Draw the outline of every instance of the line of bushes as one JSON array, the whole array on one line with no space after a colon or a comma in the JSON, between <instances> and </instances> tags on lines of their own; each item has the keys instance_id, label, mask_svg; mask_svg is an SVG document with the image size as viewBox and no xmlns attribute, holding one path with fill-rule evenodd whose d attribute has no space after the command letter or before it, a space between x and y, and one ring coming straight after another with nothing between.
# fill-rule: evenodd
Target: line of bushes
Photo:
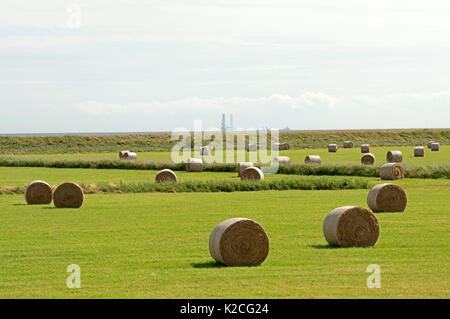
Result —
<instances>
[{"instance_id":1,"label":"line of bushes","mask_svg":"<svg viewBox=\"0 0 450 319\"><path fill-rule=\"evenodd\" d=\"M52 160L32 159L0 158L0 166L7 167L39 167L62 168L81 168L104 169L156 170L159 170L167 168L176 171L185 171L185 164L181 163L162 162L152 161L130 161L108 160ZM299 175L357 176L368 177L379 177L379 166L372 166L341 164L310 165L302 164L290 164L279 166L278 174ZM405 177L410 178L450 178L450 165L404 165L405 173ZM217 172L237 172L237 164L204 164L204 171Z\"/></svg>"},{"instance_id":2,"label":"line of bushes","mask_svg":"<svg viewBox=\"0 0 450 319\"><path fill-rule=\"evenodd\" d=\"M135 193L158 192L174 193L191 192L241 192L260 191L277 190L281 191L286 190L330 190L353 189L368 189L370 185L368 181L350 178L332 179L322 177L316 178L307 177L303 178L283 180L255 182L227 181L191 181L179 183L161 183L159 184L147 182L133 183L126 183L122 182L118 184L109 183L89 184L80 184L86 193ZM23 194L25 186L17 186L0 189L0 194Z\"/></svg>"}]
</instances>

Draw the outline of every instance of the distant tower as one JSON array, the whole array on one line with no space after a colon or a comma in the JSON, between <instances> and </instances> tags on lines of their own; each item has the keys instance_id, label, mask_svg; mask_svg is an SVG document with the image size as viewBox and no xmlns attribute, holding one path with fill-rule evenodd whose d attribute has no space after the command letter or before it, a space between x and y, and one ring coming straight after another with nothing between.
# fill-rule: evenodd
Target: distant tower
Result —
<instances>
[{"instance_id":1,"label":"distant tower","mask_svg":"<svg viewBox=\"0 0 450 319\"><path fill-rule=\"evenodd\" d=\"M226 132L226 115L224 114L222 114L222 125L221 123L222 132Z\"/></svg>"}]
</instances>

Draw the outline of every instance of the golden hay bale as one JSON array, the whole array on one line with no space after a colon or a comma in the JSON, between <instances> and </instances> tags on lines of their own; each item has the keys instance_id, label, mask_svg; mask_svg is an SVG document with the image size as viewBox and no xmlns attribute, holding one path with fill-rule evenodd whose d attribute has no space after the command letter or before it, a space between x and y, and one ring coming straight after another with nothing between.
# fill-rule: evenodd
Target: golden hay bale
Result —
<instances>
[{"instance_id":1,"label":"golden hay bale","mask_svg":"<svg viewBox=\"0 0 450 319\"><path fill-rule=\"evenodd\" d=\"M208 148L210 147L204 146L206 147L202 147L200 151L200 154L203 156L210 156L212 153L210 149Z\"/></svg>"},{"instance_id":2,"label":"golden hay bale","mask_svg":"<svg viewBox=\"0 0 450 319\"><path fill-rule=\"evenodd\" d=\"M255 144L249 144L246 149L248 153L249 152L256 152L257 150L257 145Z\"/></svg>"},{"instance_id":3,"label":"golden hay bale","mask_svg":"<svg viewBox=\"0 0 450 319\"><path fill-rule=\"evenodd\" d=\"M370 153L365 153L361 158L361 164L366 165L373 165L375 162L375 157L374 155Z\"/></svg>"},{"instance_id":4,"label":"golden hay bale","mask_svg":"<svg viewBox=\"0 0 450 319\"><path fill-rule=\"evenodd\" d=\"M255 167L249 167L241 172L241 180L246 181L263 181L264 179L264 174L259 168Z\"/></svg>"},{"instance_id":5,"label":"golden hay bale","mask_svg":"<svg viewBox=\"0 0 450 319\"><path fill-rule=\"evenodd\" d=\"M120 151L119 154L119 159L125 159L125 155L129 153L131 151L127 150L124 150L126 151Z\"/></svg>"},{"instance_id":6,"label":"golden hay bale","mask_svg":"<svg viewBox=\"0 0 450 319\"><path fill-rule=\"evenodd\" d=\"M264 230L261 225L254 221L246 218L233 218L224 221L215 227L212 232L209 239L209 247L211 256L217 261L227 266L249 266L260 265L267 258L269 251L269 240Z\"/></svg>"},{"instance_id":7,"label":"golden hay bale","mask_svg":"<svg viewBox=\"0 0 450 319\"><path fill-rule=\"evenodd\" d=\"M377 242L380 232L380 228L377 219L373 213L367 209L362 207L348 206L337 208L331 211L326 217L323 224L323 233L327 242L331 245L335 245L345 247L355 246L358 247L373 246Z\"/></svg>"},{"instance_id":8,"label":"golden hay bale","mask_svg":"<svg viewBox=\"0 0 450 319\"><path fill-rule=\"evenodd\" d=\"M278 156L274 158L273 161L274 164L289 164L291 163L291 159L287 156Z\"/></svg>"},{"instance_id":9,"label":"golden hay bale","mask_svg":"<svg viewBox=\"0 0 450 319\"><path fill-rule=\"evenodd\" d=\"M186 171L189 172L202 172L203 168L203 163L202 159L190 158L187 160L186 167Z\"/></svg>"},{"instance_id":10,"label":"golden hay bale","mask_svg":"<svg viewBox=\"0 0 450 319\"><path fill-rule=\"evenodd\" d=\"M39 180L37 180L30 183L26 186L24 194L26 202L29 204L50 204L52 200L53 196L53 190L51 186L46 182Z\"/></svg>"},{"instance_id":11,"label":"golden hay bale","mask_svg":"<svg viewBox=\"0 0 450 319\"><path fill-rule=\"evenodd\" d=\"M431 144L436 143L434 141L430 141L427 143L427 146L430 150L431 148Z\"/></svg>"},{"instance_id":12,"label":"golden hay bale","mask_svg":"<svg viewBox=\"0 0 450 319\"><path fill-rule=\"evenodd\" d=\"M424 157L425 155L425 147L421 146L419 146L414 148L414 157Z\"/></svg>"},{"instance_id":13,"label":"golden hay bale","mask_svg":"<svg viewBox=\"0 0 450 319\"><path fill-rule=\"evenodd\" d=\"M373 187L370 191L367 198L367 203L370 209L375 212L402 212L406 209L407 201L406 193L402 187L392 184L386 183L384 184L379 184Z\"/></svg>"},{"instance_id":14,"label":"golden hay bale","mask_svg":"<svg viewBox=\"0 0 450 319\"><path fill-rule=\"evenodd\" d=\"M370 145L368 144L362 144L361 147L361 153L370 153Z\"/></svg>"},{"instance_id":15,"label":"golden hay bale","mask_svg":"<svg viewBox=\"0 0 450 319\"><path fill-rule=\"evenodd\" d=\"M389 151L387 154L386 158L388 163L401 163L402 161L402 152L400 151Z\"/></svg>"},{"instance_id":16,"label":"golden hay bale","mask_svg":"<svg viewBox=\"0 0 450 319\"><path fill-rule=\"evenodd\" d=\"M344 141L344 148L352 148L354 147L353 142L349 141Z\"/></svg>"},{"instance_id":17,"label":"golden hay bale","mask_svg":"<svg viewBox=\"0 0 450 319\"><path fill-rule=\"evenodd\" d=\"M238 165L238 176L241 177L241 172L250 167L252 167L255 165L251 162L239 162Z\"/></svg>"},{"instance_id":18,"label":"golden hay bale","mask_svg":"<svg viewBox=\"0 0 450 319\"><path fill-rule=\"evenodd\" d=\"M331 152L337 152L338 148L338 145L336 144L329 144L328 147L328 151Z\"/></svg>"},{"instance_id":19,"label":"golden hay bale","mask_svg":"<svg viewBox=\"0 0 450 319\"><path fill-rule=\"evenodd\" d=\"M440 151L440 144L436 142L435 142L431 144L431 151Z\"/></svg>"},{"instance_id":20,"label":"golden hay bale","mask_svg":"<svg viewBox=\"0 0 450 319\"><path fill-rule=\"evenodd\" d=\"M404 171L402 165L398 163L388 163L381 166L380 171L380 175L381 179L386 180L392 180L403 179L404 177Z\"/></svg>"},{"instance_id":21,"label":"golden hay bale","mask_svg":"<svg viewBox=\"0 0 450 319\"><path fill-rule=\"evenodd\" d=\"M155 181L156 183L169 182L178 183L178 179L176 175L172 170L168 169L164 169L160 171L156 174Z\"/></svg>"},{"instance_id":22,"label":"golden hay bale","mask_svg":"<svg viewBox=\"0 0 450 319\"><path fill-rule=\"evenodd\" d=\"M57 187L53 195L54 204L58 208L78 208L82 206L84 201L84 193L81 187L74 183L68 182L62 184Z\"/></svg>"},{"instance_id":23,"label":"golden hay bale","mask_svg":"<svg viewBox=\"0 0 450 319\"><path fill-rule=\"evenodd\" d=\"M304 164L321 164L321 157L318 155L310 155L306 157L304 162L306 163Z\"/></svg>"}]
</instances>

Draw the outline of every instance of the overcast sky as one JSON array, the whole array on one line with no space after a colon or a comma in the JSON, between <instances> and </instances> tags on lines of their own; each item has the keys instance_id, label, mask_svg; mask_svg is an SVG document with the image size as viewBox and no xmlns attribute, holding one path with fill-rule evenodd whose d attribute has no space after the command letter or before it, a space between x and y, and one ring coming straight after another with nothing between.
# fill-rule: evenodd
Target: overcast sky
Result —
<instances>
[{"instance_id":1,"label":"overcast sky","mask_svg":"<svg viewBox=\"0 0 450 319\"><path fill-rule=\"evenodd\" d=\"M265 126L296 129L406 128L417 127L450 127L450 1L382 0L295 0L291 1L241 0L178 0L150 1L128 0L38 1L0 0L0 133L23 133L129 131L170 131L176 128L192 129L194 120L202 120L205 128L220 128L221 113L233 113L236 126L245 129Z\"/></svg>"}]
</instances>

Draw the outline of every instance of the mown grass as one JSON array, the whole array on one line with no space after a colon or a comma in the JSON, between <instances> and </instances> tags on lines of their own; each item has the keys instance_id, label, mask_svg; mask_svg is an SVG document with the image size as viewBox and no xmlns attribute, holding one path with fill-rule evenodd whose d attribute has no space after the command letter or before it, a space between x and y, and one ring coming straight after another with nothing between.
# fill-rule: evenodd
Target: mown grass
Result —
<instances>
[{"instance_id":1,"label":"mown grass","mask_svg":"<svg viewBox=\"0 0 450 319\"><path fill-rule=\"evenodd\" d=\"M146 151L170 151L177 142L172 140L170 134L133 134L129 135L91 136L58 136L36 137L0 137L0 154L54 153L104 152L117 152L123 149L130 149L141 152ZM450 144L450 129L416 129L414 130L356 130L338 131L280 132L280 141L289 143L293 149L314 148L324 148L330 143L337 143L341 145L346 140L351 140L357 145L368 142L374 146L403 145L424 145L430 140L434 140L446 145ZM203 143L208 144L211 139L206 139ZM193 144L195 139L191 138ZM248 136L246 139L248 144Z\"/></svg>"},{"instance_id":2,"label":"mown grass","mask_svg":"<svg viewBox=\"0 0 450 319\"><path fill-rule=\"evenodd\" d=\"M87 195L82 209L55 209L50 206L23 206L23 195L2 196L0 206L0 295L4 298L269 298L450 298L450 290L448 245L450 238L448 230L450 213L449 190L427 190L407 188L408 206L404 213L376 214L382 231L377 246L370 248L335 248L328 246L322 235L322 223L327 213L336 207L347 205L365 206L367 190L206 193L101 194ZM246 217L258 221L264 228L270 240L270 252L266 261L259 267L221 267L209 256L208 239L211 231L219 222L232 217ZM369 264L378 264L381 269L381 289L368 289L366 285L367 274L366 269ZM67 268L72 263L81 267L81 289L66 288Z\"/></svg>"}]
</instances>

